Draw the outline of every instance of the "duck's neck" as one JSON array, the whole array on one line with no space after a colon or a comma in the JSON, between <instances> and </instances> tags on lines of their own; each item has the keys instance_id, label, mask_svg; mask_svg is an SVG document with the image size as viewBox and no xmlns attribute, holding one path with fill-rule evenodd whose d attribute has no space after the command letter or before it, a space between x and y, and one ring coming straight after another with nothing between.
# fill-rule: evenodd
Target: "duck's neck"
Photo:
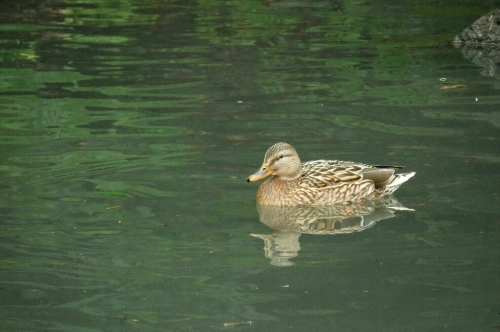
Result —
<instances>
[{"instance_id":1,"label":"duck's neck","mask_svg":"<svg viewBox=\"0 0 500 332\"><path fill-rule=\"evenodd\" d=\"M291 181L295 180L299 178L301 174L301 171L293 175L287 176L286 177L284 176L279 177L279 178L275 176L274 178L276 178L281 181Z\"/></svg>"},{"instance_id":2,"label":"duck's neck","mask_svg":"<svg viewBox=\"0 0 500 332\"><path fill-rule=\"evenodd\" d=\"M257 192L257 202L262 203L268 205L288 205L287 201L289 198L290 192L296 188L300 177L296 177L295 179L287 180L273 176L264 182L259 188Z\"/></svg>"}]
</instances>

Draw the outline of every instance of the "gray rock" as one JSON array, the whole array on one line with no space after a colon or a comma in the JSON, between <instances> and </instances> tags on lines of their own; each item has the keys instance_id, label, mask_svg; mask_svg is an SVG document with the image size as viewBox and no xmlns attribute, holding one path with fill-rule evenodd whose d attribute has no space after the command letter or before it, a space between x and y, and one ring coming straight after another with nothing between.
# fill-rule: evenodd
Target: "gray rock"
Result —
<instances>
[{"instance_id":1,"label":"gray rock","mask_svg":"<svg viewBox=\"0 0 500 332\"><path fill-rule=\"evenodd\" d=\"M493 44L500 45L500 8L487 14L483 16L473 23L471 26L464 29L460 35L455 36L454 43L459 44L465 43L486 44Z\"/></svg>"},{"instance_id":2,"label":"gray rock","mask_svg":"<svg viewBox=\"0 0 500 332\"><path fill-rule=\"evenodd\" d=\"M454 45L460 49L464 57L482 68L481 75L500 78L500 9L491 12L483 16L476 21L469 27L463 30L461 34L456 36L453 41Z\"/></svg>"}]
</instances>

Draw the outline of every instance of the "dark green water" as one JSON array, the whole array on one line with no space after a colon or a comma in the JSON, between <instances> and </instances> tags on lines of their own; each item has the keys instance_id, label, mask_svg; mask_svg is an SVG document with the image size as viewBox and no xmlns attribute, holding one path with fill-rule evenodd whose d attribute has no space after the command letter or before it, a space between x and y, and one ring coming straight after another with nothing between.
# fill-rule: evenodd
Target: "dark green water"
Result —
<instances>
[{"instance_id":1,"label":"dark green water","mask_svg":"<svg viewBox=\"0 0 500 332\"><path fill-rule=\"evenodd\" d=\"M465 58L449 41L475 19L493 9L489 2L459 1L453 6L433 1L377 2L189 1L88 1L70 2L39 1L4 4L0 16L0 278L0 331L9 331L420 331L495 331L500 326L500 200L499 196L500 80ZM303 161L329 158L377 164L398 164L418 174L395 193L401 204L416 211L403 211L361 232L334 235L296 234L293 267L271 265L262 240L249 234L279 237L281 233L261 223L254 203L257 186L244 180L260 166L267 147L280 140L294 144ZM253 324L224 327L225 323L249 322Z\"/></svg>"}]
</instances>

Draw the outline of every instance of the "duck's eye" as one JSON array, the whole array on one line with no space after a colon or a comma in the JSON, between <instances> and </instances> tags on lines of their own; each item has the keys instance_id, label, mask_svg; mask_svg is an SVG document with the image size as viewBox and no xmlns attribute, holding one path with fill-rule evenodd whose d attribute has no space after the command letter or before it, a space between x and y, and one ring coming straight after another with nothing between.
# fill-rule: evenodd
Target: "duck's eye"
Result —
<instances>
[{"instance_id":1,"label":"duck's eye","mask_svg":"<svg viewBox=\"0 0 500 332\"><path fill-rule=\"evenodd\" d=\"M284 158L284 155L280 155L279 158L280 159Z\"/></svg>"}]
</instances>

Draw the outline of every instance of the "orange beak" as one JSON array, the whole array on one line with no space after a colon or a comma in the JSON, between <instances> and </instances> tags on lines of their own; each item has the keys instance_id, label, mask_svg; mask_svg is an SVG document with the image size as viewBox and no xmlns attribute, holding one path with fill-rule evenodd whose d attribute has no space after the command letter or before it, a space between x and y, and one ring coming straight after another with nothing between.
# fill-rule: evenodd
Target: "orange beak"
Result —
<instances>
[{"instance_id":1,"label":"orange beak","mask_svg":"<svg viewBox=\"0 0 500 332\"><path fill-rule=\"evenodd\" d=\"M251 175L247 178L247 182L253 182L261 180L268 176L273 174L273 170L268 166L264 165L262 165L260 169L255 173Z\"/></svg>"}]
</instances>

